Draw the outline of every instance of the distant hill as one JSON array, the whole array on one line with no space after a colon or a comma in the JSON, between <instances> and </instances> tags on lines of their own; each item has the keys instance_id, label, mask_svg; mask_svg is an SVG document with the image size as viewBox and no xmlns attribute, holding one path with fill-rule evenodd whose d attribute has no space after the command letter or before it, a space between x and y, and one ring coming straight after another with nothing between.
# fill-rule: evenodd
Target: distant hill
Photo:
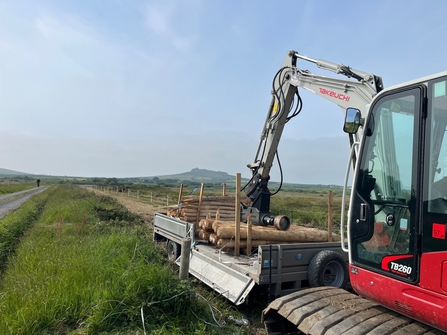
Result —
<instances>
[{"instance_id":1,"label":"distant hill","mask_svg":"<svg viewBox=\"0 0 447 335\"><path fill-rule=\"evenodd\" d=\"M207 182L205 181L214 182L223 182L234 181L235 177L225 172L219 171L215 171L204 169L195 168L190 171L178 174L170 175L157 176L160 180L169 179L177 179L183 181L200 181Z\"/></svg>"},{"instance_id":2,"label":"distant hill","mask_svg":"<svg viewBox=\"0 0 447 335\"><path fill-rule=\"evenodd\" d=\"M114 178L107 178L62 176L38 175L0 168L0 178L20 177L22 178L53 178L74 181L90 182L97 183L101 181L108 184L107 179L115 179L115 182L119 182L123 183L127 182L150 183L157 183L156 180L162 181L169 184L176 184L180 182L208 183L226 183L227 185L235 185L236 175L231 175L226 172L195 168L190 171L177 174L142 177ZM337 185L307 184L285 183L283 185L283 189L290 187L294 188L298 187L303 188L342 188L342 186ZM272 191L275 187L279 187L280 182L270 181L269 184ZM250 179L242 178L242 183L244 184Z\"/></svg>"},{"instance_id":3,"label":"distant hill","mask_svg":"<svg viewBox=\"0 0 447 335\"><path fill-rule=\"evenodd\" d=\"M29 175L31 174L16 171L0 168L0 175L9 176L16 176L25 175Z\"/></svg>"}]
</instances>

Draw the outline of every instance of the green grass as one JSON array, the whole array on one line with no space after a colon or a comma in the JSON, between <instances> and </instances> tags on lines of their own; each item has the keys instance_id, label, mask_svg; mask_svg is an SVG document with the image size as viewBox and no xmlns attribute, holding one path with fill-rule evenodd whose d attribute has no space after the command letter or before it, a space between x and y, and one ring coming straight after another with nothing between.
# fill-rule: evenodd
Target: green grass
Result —
<instances>
[{"instance_id":1,"label":"green grass","mask_svg":"<svg viewBox=\"0 0 447 335\"><path fill-rule=\"evenodd\" d=\"M14 254L14 252L22 237L25 233L35 222L38 218L44 207L46 199L41 196L39 197L34 197L23 205L20 210L11 213L0 220L0 274L2 274L7 264L8 257Z\"/></svg>"},{"instance_id":2,"label":"green grass","mask_svg":"<svg viewBox=\"0 0 447 335\"><path fill-rule=\"evenodd\" d=\"M326 229L328 222L328 191L322 191L318 193L282 192L271 198L271 212L275 215L285 215L289 216L294 224L298 225L316 227ZM342 195L334 192L332 200L332 214L333 230L335 233L339 233L340 225Z\"/></svg>"},{"instance_id":3,"label":"green grass","mask_svg":"<svg viewBox=\"0 0 447 335\"><path fill-rule=\"evenodd\" d=\"M217 327L208 303L200 297L188 282L180 281L158 246L153 243L150 229L142 219L132 214L109 197L100 197L72 185L54 186L42 194L35 197L18 210L0 221L1 243L10 235L13 242L4 247L0 288L0 334L144 334L210 334L223 334L244 333L245 329L233 326ZM25 222L18 233L11 223L21 221L25 217ZM219 314L214 307L217 320L221 325L224 319L224 313Z\"/></svg>"},{"instance_id":4,"label":"green grass","mask_svg":"<svg viewBox=\"0 0 447 335\"><path fill-rule=\"evenodd\" d=\"M36 182L28 183L23 183L25 182L20 183L0 181L0 195L8 194L25 190L33 188L37 186Z\"/></svg>"}]
</instances>

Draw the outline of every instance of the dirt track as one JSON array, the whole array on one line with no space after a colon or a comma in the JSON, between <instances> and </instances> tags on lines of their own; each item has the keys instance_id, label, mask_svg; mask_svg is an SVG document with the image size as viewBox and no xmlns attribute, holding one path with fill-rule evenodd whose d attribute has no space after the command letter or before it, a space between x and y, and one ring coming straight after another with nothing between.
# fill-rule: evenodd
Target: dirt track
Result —
<instances>
[{"instance_id":1,"label":"dirt track","mask_svg":"<svg viewBox=\"0 0 447 335\"><path fill-rule=\"evenodd\" d=\"M86 188L89 190L98 194L105 195L115 198L118 202L125 206L129 211L138 215L139 215L149 222L152 223L154 216L155 212L163 210L162 209L152 205L143 203L127 197L125 195L119 194L118 195L111 193L99 191L95 189L91 188Z\"/></svg>"},{"instance_id":2,"label":"dirt track","mask_svg":"<svg viewBox=\"0 0 447 335\"><path fill-rule=\"evenodd\" d=\"M126 196L112 196L117 199L117 201L123 205L131 212L141 216L146 220L148 220L152 221L154 217L155 212L159 211L160 209L151 205L142 203L125 197Z\"/></svg>"}]
</instances>

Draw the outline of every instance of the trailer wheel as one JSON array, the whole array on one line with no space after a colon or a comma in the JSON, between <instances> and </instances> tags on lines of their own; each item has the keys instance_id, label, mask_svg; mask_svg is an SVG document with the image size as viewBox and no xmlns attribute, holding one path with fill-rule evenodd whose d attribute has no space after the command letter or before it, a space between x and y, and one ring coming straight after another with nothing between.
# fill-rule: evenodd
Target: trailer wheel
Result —
<instances>
[{"instance_id":1,"label":"trailer wheel","mask_svg":"<svg viewBox=\"0 0 447 335\"><path fill-rule=\"evenodd\" d=\"M171 240L168 240L167 243L167 252L168 258L170 261L174 261L180 256L181 246L177 243Z\"/></svg>"},{"instance_id":2,"label":"trailer wheel","mask_svg":"<svg viewBox=\"0 0 447 335\"><path fill-rule=\"evenodd\" d=\"M346 262L339 253L329 250L323 250L313 256L309 265L308 272L308 279L310 287L331 286L339 288L346 289L348 282L348 270Z\"/></svg>"}]
</instances>

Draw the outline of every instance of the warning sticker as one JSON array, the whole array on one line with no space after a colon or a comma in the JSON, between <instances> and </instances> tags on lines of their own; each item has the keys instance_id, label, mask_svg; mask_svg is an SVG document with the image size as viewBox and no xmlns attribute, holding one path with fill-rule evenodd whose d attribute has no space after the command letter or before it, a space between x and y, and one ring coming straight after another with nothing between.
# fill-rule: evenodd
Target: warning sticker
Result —
<instances>
[{"instance_id":1,"label":"warning sticker","mask_svg":"<svg viewBox=\"0 0 447 335\"><path fill-rule=\"evenodd\" d=\"M438 239L445 239L446 227L446 225L444 224L437 223L433 223L432 230L432 237Z\"/></svg>"}]
</instances>

